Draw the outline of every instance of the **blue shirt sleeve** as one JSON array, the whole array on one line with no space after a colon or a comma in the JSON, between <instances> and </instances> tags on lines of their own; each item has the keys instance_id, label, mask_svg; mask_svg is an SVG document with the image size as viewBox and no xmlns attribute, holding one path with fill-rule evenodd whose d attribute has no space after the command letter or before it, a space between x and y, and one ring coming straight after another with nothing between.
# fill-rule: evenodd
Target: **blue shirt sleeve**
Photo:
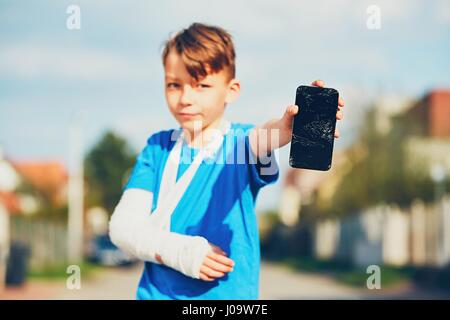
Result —
<instances>
[{"instance_id":1,"label":"blue shirt sleeve","mask_svg":"<svg viewBox=\"0 0 450 320\"><path fill-rule=\"evenodd\" d=\"M254 154L250 147L249 134L250 130L248 130L245 136L245 150L248 155L248 164L250 179L250 183L254 188L259 189L269 184L273 184L278 180L279 176L279 167L275 157L274 153L268 154L269 157L262 162L261 159L257 158Z\"/></svg>"},{"instance_id":2,"label":"blue shirt sleeve","mask_svg":"<svg viewBox=\"0 0 450 320\"><path fill-rule=\"evenodd\" d=\"M155 154L158 147L160 147L158 141L158 134L156 133L151 136L147 141L147 144L138 156L130 176L124 188L124 190L131 188L137 188L146 190L154 193L155 189L156 182L156 156Z\"/></svg>"}]
</instances>

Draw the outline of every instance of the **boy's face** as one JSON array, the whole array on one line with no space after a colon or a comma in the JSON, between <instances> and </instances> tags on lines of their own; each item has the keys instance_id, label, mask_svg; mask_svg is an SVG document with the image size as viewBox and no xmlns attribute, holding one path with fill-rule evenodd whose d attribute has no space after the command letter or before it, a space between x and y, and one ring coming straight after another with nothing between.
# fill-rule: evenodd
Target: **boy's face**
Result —
<instances>
[{"instance_id":1,"label":"boy's face","mask_svg":"<svg viewBox=\"0 0 450 320\"><path fill-rule=\"evenodd\" d=\"M237 99L240 87L239 81L233 79L228 81L225 70L213 74L209 74L204 78L197 81L189 74L181 57L175 52L171 50L166 59L165 64L165 95L170 111L182 127L192 133L196 130L216 127L219 123L224 111L226 104L232 102Z\"/></svg>"}]
</instances>

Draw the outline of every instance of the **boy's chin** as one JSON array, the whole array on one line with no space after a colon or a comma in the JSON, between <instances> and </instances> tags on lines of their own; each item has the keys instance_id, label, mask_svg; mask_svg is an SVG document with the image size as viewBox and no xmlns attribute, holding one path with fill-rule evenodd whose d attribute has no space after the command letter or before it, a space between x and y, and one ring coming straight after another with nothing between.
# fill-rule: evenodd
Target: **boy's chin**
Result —
<instances>
[{"instance_id":1,"label":"boy's chin","mask_svg":"<svg viewBox=\"0 0 450 320\"><path fill-rule=\"evenodd\" d=\"M193 132L196 130L200 132L205 125L205 124L202 120L198 119L192 119L194 120L189 120L179 121L180 125L183 129L188 130L189 132Z\"/></svg>"}]
</instances>

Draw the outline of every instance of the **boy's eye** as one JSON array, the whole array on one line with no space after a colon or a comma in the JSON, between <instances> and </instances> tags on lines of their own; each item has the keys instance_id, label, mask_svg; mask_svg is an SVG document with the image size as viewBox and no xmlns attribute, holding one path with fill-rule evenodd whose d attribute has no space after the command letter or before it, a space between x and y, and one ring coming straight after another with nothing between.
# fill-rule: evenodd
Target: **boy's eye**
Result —
<instances>
[{"instance_id":1,"label":"boy's eye","mask_svg":"<svg viewBox=\"0 0 450 320\"><path fill-rule=\"evenodd\" d=\"M167 84L167 88L178 88L179 86L179 84L177 83L172 82Z\"/></svg>"},{"instance_id":2,"label":"boy's eye","mask_svg":"<svg viewBox=\"0 0 450 320\"><path fill-rule=\"evenodd\" d=\"M207 88L212 87L210 85L202 83L200 83L196 86L202 88Z\"/></svg>"}]
</instances>

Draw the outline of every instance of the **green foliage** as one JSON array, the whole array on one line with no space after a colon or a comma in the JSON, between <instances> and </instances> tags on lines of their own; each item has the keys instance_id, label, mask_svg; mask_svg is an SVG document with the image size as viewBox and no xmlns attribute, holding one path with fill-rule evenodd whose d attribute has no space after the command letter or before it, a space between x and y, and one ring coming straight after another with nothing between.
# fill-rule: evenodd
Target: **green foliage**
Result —
<instances>
[{"instance_id":1,"label":"green foliage","mask_svg":"<svg viewBox=\"0 0 450 320\"><path fill-rule=\"evenodd\" d=\"M48 193L42 191L32 186L31 183L23 179L15 191L18 195L26 195L31 196L38 201L39 204L37 210L30 215L27 219L39 219L44 218L48 220L55 221L67 221L68 204L63 204L59 205L52 202L51 198Z\"/></svg>"},{"instance_id":2,"label":"green foliage","mask_svg":"<svg viewBox=\"0 0 450 320\"><path fill-rule=\"evenodd\" d=\"M123 185L125 181L126 175L132 167L135 161L136 155L129 146L125 140L114 133L110 131L105 133L98 143L92 149L87 155L85 159L85 172L87 184L87 204L90 206L101 206L107 209L111 213L119 200L122 192Z\"/></svg>"},{"instance_id":3,"label":"green foliage","mask_svg":"<svg viewBox=\"0 0 450 320\"><path fill-rule=\"evenodd\" d=\"M42 201L38 211L31 215L28 219L33 220L45 219L46 221L60 222L64 223L67 222L68 214L68 206L69 205L65 204L61 206L56 206L46 201Z\"/></svg>"},{"instance_id":4,"label":"green foliage","mask_svg":"<svg viewBox=\"0 0 450 320\"><path fill-rule=\"evenodd\" d=\"M60 281L63 279L67 279L68 275L67 270L68 264L58 264L54 265L50 265L37 269L30 269L27 275L30 279L35 280L51 280ZM84 261L79 265L83 279L88 279L100 271L103 271L105 268L87 261Z\"/></svg>"}]
</instances>

